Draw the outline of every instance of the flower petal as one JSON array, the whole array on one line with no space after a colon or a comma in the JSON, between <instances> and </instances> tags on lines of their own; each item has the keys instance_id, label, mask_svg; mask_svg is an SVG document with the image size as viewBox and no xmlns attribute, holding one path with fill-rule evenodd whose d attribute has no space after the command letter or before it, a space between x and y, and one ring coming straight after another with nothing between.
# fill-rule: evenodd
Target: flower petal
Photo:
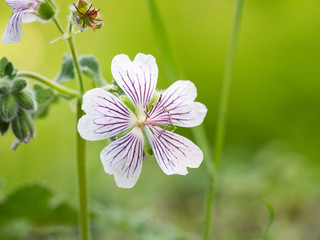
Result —
<instances>
[{"instance_id":1,"label":"flower petal","mask_svg":"<svg viewBox=\"0 0 320 240\"><path fill-rule=\"evenodd\" d=\"M155 59L152 55L146 55L139 52L132 63L127 55L122 54L114 57L111 66L112 74L117 83L121 88L128 96L135 105L139 105L143 107L149 102L154 91L156 86L158 74L158 68Z\"/></svg>"},{"instance_id":2,"label":"flower petal","mask_svg":"<svg viewBox=\"0 0 320 240\"><path fill-rule=\"evenodd\" d=\"M23 37L22 26L22 18L25 12L24 11L20 11L16 12L14 11L10 18L3 35L1 41L3 44L12 43L16 43L20 42L22 35Z\"/></svg>"},{"instance_id":3,"label":"flower petal","mask_svg":"<svg viewBox=\"0 0 320 240\"><path fill-rule=\"evenodd\" d=\"M196 168L200 165L203 159L203 154L199 147L194 144L193 142L186 138L174 133L168 131L164 131L157 127L153 127L149 129L147 128L145 129L149 140L151 144L153 151L159 165L164 172L168 175L175 174L186 175L188 172L186 167Z\"/></svg>"},{"instance_id":4,"label":"flower petal","mask_svg":"<svg viewBox=\"0 0 320 240\"><path fill-rule=\"evenodd\" d=\"M195 85L190 81L185 81L179 80L170 86L163 94L160 102L158 102L149 114L153 122L166 124L169 123L179 126L184 127L193 127L201 124L207 112L207 108L204 104L197 102L193 102L197 95L197 91Z\"/></svg>"},{"instance_id":5,"label":"flower petal","mask_svg":"<svg viewBox=\"0 0 320 240\"><path fill-rule=\"evenodd\" d=\"M94 141L112 137L124 131L130 127L130 117L132 114L124 104L112 94L100 88L96 88L89 91L84 94L83 98L83 102L82 109L87 113L79 120L78 127L78 131L83 139Z\"/></svg>"},{"instance_id":6,"label":"flower petal","mask_svg":"<svg viewBox=\"0 0 320 240\"><path fill-rule=\"evenodd\" d=\"M143 134L140 128L134 128L133 130L123 137L111 143L101 152L100 157L104 167L105 172L109 174L114 176L115 181L118 187L127 188L132 188L136 183L139 177L142 168L143 156Z\"/></svg>"},{"instance_id":7,"label":"flower petal","mask_svg":"<svg viewBox=\"0 0 320 240\"><path fill-rule=\"evenodd\" d=\"M6 2L8 5L10 7L15 10L20 11L32 8L35 8L39 3L35 0L6 0Z\"/></svg>"}]
</instances>

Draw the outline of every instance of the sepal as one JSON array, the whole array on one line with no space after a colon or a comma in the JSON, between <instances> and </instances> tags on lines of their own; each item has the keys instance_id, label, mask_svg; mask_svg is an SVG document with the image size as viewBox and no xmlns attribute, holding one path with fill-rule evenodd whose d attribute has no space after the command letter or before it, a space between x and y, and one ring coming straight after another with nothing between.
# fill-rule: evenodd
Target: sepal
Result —
<instances>
[{"instance_id":1,"label":"sepal","mask_svg":"<svg viewBox=\"0 0 320 240\"><path fill-rule=\"evenodd\" d=\"M50 0L44 0L42 1L41 1L39 6L38 9L38 14L40 18L46 21L47 21L53 18L56 12L56 8L52 1Z\"/></svg>"},{"instance_id":2,"label":"sepal","mask_svg":"<svg viewBox=\"0 0 320 240\"><path fill-rule=\"evenodd\" d=\"M94 30L103 28L102 27L102 20L99 15L99 10L92 8L92 4L89 4L87 1L83 0L78 0L77 4L74 3L75 10L72 13L71 17L73 21L76 26L81 28L81 31L83 31L88 27L93 29Z\"/></svg>"},{"instance_id":3,"label":"sepal","mask_svg":"<svg viewBox=\"0 0 320 240\"><path fill-rule=\"evenodd\" d=\"M120 100L129 108L131 112L137 115L137 112L135 107L129 98L130 97L125 96L127 95L122 95L121 97L120 95Z\"/></svg>"}]
</instances>

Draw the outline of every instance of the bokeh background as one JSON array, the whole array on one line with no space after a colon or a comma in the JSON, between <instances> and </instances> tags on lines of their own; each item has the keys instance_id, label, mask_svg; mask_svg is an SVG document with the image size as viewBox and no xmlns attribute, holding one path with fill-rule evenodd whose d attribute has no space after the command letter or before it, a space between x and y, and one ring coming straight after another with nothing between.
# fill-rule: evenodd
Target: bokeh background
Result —
<instances>
[{"instance_id":1,"label":"bokeh background","mask_svg":"<svg viewBox=\"0 0 320 240\"><path fill-rule=\"evenodd\" d=\"M279 0L275 1L247 0L244 4L227 121L226 140L219 173L219 183L215 213L215 239L261 239L269 218L266 202L272 203L275 213L275 217L268 234L269 238L279 240L320 239L320 160L319 156L320 130L320 2L316 0ZM199 169L190 169L188 176L165 176L154 159L145 160L139 181L132 190L117 188L112 177L104 173L99 157L100 151L106 146L106 142L88 142L88 172L90 208L100 216L93 221L94 239L199 239L203 226L203 211L208 182L207 170L204 162ZM233 0L174 0L157 0L156 4L165 26L173 53L184 79L194 81L198 90L198 101L206 104L209 112L203 124L212 143L214 136L226 50L231 26ZM77 207L77 192L75 146L75 121L74 103L62 99L53 106L47 118L36 121L37 137L28 144L20 146L15 152L10 149L14 137L11 132L0 138L0 201L4 201L14 189L26 183L39 182L50 187L54 193L54 199L62 199ZM89 29L75 37L79 55L94 54L100 63L103 76L108 80L112 80L110 68L112 57L123 52L133 58L139 52L155 55L159 68L158 89L164 89L170 85L165 74L157 40L154 36L146 1L115 0L94 0L94 6L100 9L104 22L103 30L94 32ZM63 40L49 44L60 35L53 23L45 24L36 22L23 25L24 36L20 44L6 45L0 44L0 56L5 56L20 70L33 71L53 79L59 72L63 54L68 52L67 44ZM67 18L72 1L56 0L60 8L58 16L63 26L67 26ZM11 10L4 1L0 1L0 32L3 32L11 14ZM189 129L177 129L178 133L184 134L195 141ZM24 224L24 231L28 231L28 224ZM58 236L49 239L65 239ZM4 230L10 232L10 226ZM70 88L76 84L69 83Z\"/></svg>"}]
</instances>

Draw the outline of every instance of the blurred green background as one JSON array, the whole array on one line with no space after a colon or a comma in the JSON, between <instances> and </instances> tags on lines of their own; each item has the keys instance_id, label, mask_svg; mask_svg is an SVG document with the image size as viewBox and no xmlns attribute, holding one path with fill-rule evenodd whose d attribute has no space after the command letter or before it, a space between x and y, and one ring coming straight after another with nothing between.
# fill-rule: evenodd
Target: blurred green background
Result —
<instances>
[{"instance_id":1,"label":"blurred green background","mask_svg":"<svg viewBox=\"0 0 320 240\"><path fill-rule=\"evenodd\" d=\"M244 5L227 122L225 149L221 162L214 228L217 239L261 239L268 222L266 199L274 206L275 218L269 233L270 239L288 240L309 239L320 239L320 160L319 156L320 128L320 2L316 0L269 0L246 0ZM106 141L88 142L88 163L89 199L91 209L106 213L103 220L94 222L95 239L188 239L199 239L203 223L203 208L208 182L205 162L199 169L190 169L187 176L165 176L153 158L145 161L140 179L132 190L117 188L112 177L104 173L99 157L100 151L105 147ZM233 1L229 0L174 0L157 0L156 4L167 31L174 56L185 78L194 82L198 90L198 101L206 104L208 112L204 125L211 143L214 137L224 64L232 17ZM9 149L14 139L12 132L0 138L0 199L5 199L8 193L21 184L38 181L51 187L56 193L56 197L77 206L76 162L75 157L75 114L71 110L75 104L62 99L52 109L47 118L36 121L37 137L27 145L22 145L14 152ZM110 68L112 57L125 52L132 60L138 52L155 55L159 69L158 89L169 87L156 39L153 33L146 1L119 0L115 1L95 0L93 6L100 9L104 22L103 30L94 32L89 29L75 37L79 55L94 54L100 62L103 75L108 81L112 79ZM37 22L23 25L24 35L20 44L0 45L0 54L7 57L20 70L33 71L53 79L58 73L64 52L68 52L67 44L63 40L50 44L59 34L53 23L45 24ZM63 26L67 26L67 18L72 1L55 0L60 7L58 16ZM3 32L11 14L11 9L1 0L0 32ZM190 130L181 128L176 131L194 140Z\"/></svg>"}]
</instances>

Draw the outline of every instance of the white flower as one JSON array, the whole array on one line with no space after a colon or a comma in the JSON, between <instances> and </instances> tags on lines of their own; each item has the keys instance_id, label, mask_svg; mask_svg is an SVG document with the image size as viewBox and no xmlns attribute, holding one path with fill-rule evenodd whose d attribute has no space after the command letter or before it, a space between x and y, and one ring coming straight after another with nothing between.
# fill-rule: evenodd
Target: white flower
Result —
<instances>
[{"instance_id":1,"label":"white flower","mask_svg":"<svg viewBox=\"0 0 320 240\"><path fill-rule=\"evenodd\" d=\"M141 171L143 161L146 155L143 144L151 146L155 157L162 170L167 174L179 174L184 175L188 173L187 167L197 168L203 160L203 153L194 143L186 138L167 130L168 125L187 127L193 127L202 123L207 111L205 105L194 101L197 95L195 85L189 81L178 81L173 84L153 101L156 95L155 90L158 74L158 69L154 56L139 53L132 62L126 54L118 55L113 59L111 68L113 77L120 87L130 99L134 107L132 111L114 95L102 89L93 89L84 94L82 108L86 114L79 120L78 130L82 138L89 140L100 140L112 137L127 130L126 135L112 142L102 151L100 156L106 173L114 175L117 186L125 188L132 188L137 181Z\"/></svg>"},{"instance_id":2,"label":"white flower","mask_svg":"<svg viewBox=\"0 0 320 240\"><path fill-rule=\"evenodd\" d=\"M37 11L37 9L41 1L42 0L6 0L7 4L13 9L13 12L7 25L2 38L1 40L3 44L12 43L18 43L23 35L22 28L22 22L32 22L38 19L37 15L36 17Z\"/></svg>"}]
</instances>

